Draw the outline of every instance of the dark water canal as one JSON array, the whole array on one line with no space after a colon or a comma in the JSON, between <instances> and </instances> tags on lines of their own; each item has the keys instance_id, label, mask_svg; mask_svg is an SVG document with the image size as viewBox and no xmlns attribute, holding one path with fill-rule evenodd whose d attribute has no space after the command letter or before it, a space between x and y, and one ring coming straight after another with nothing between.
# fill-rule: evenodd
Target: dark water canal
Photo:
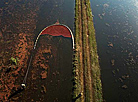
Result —
<instances>
[{"instance_id":1,"label":"dark water canal","mask_svg":"<svg viewBox=\"0 0 138 102\"><path fill-rule=\"evenodd\" d=\"M101 71L102 76L101 76L103 87L103 94L105 101L110 102L137 102L138 100L138 79L137 81L138 75L138 1L136 0L91 0L91 4L94 17L94 23L96 31L96 36L98 47L98 52L100 61Z\"/></svg>"}]
</instances>

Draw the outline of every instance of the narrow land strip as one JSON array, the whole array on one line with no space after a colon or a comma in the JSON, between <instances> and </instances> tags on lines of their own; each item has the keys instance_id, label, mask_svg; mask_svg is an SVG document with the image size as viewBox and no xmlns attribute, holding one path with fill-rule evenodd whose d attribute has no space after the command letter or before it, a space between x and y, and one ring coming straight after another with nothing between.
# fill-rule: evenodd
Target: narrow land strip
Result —
<instances>
[{"instance_id":1,"label":"narrow land strip","mask_svg":"<svg viewBox=\"0 0 138 102\"><path fill-rule=\"evenodd\" d=\"M100 76L100 69L99 64L97 51L97 47L95 35L95 30L93 24L93 16L91 10L90 4L90 0L76 0L75 3L76 3L75 8L75 36L76 50L74 54L75 56L74 64L74 68L73 70L75 74L74 75L74 83L73 98L74 98L76 102L101 102L103 101L102 96L102 88ZM81 97L78 97L79 94L81 94ZM77 97L79 98L76 98Z\"/></svg>"}]
</instances>

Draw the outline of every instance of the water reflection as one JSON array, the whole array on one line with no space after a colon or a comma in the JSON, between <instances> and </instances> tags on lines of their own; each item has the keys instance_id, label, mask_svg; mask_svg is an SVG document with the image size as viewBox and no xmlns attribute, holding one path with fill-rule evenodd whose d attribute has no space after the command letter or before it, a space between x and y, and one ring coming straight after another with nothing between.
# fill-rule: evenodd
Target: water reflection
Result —
<instances>
[{"instance_id":1,"label":"water reflection","mask_svg":"<svg viewBox=\"0 0 138 102\"><path fill-rule=\"evenodd\" d=\"M96 35L98 47L98 53L99 53L102 76L103 87L104 97L107 102L120 102L127 101L136 102L138 94L137 93L138 89L136 86L138 85L138 81L136 80L138 71L137 69L138 65L138 54L137 56L138 50L138 34L137 36L138 30L138 10L136 6L137 4L137 0L115 0L117 1L111 0L106 0L102 1L98 0L91 0L92 7L94 16L94 22L96 31Z\"/></svg>"},{"instance_id":2,"label":"water reflection","mask_svg":"<svg viewBox=\"0 0 138 102\"><path fill-rule=\"evenodd\" d=\"M136 0L134 0L134 7L135 5L138 9L138 1Z\"/></svg>"}]
</instances>

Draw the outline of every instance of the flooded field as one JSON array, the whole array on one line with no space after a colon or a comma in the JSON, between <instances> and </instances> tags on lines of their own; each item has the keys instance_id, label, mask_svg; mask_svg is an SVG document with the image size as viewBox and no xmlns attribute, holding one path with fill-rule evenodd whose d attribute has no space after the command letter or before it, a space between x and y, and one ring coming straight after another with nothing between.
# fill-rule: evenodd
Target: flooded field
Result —
<instances>
[{"instance_id":1,"label":"flooded field","mask_svg":"<svg viewBox=\"0 0 138 102\"><path fill-rule=\"evenodd\" d=\"M104 99L108 102L136 102L138 101L137 96L138 98L138 82L137 78L138 74L138 34L138 1L136 0L102 0L104 1L98 0L91 0L93 14L94 16L94 21L96 33L97 42L98 46L98 53L99 53L102 78L103 90Z\"/></svg>"},{"instance_id":2,"label":"flooded field","mask_svg":"<svg viewBox=\"0 0 138 102\"><path fill-rule=\"evenodd\" d=\"M94 17L94 23L96 34L101 71L102 76L101 76L103 88L103 97L106 102L137 102L138 92L138 82L137 78L138 72L138 9L138 0L102 0L91 0L91 5ZM0 101L4 102L8 101L8 97L15 93L19 89L25 75L28 63L33 47L35 39L40 31L45 27L50 25L54 23L59 19L59 22L67 25L73 30L74 20L74 0L8 0L1 0L0 3ZM27 86L25 90L17 94L10 98L10 102L22 102L26 101L31 102L46 102L69 102L71 101L72 81L71 83L72 76L71 72L72 64L72 46L71 39L62 37L53 37L48 35L41 37L38 44L37 49L34 53L32 62L31 66L27 80Z\"/></svg>"},{"instance_id":3,"label":"flooded field","mask_svg":"<svg viewBox=\"0 0 138 102\"><path fill-rule=\"evenodd\" d=\"M41 30L45 27L54 23L59 19L59 22L68 25L73 30L74 8L74 4L73 0L59 0L58 2L54 0L16 0L10 1L12 0L0 1L0 101L7 102L9 97L10 102L20 101L21 102L27 101L28 102L34 101L37 102L46 102L44 101L53 102L64 102L65 100L69 102L71 101L72 83L71 81L72 77L72 44L70 38L59 37L45 36L41 37L35 52L32 51L35 39ZM27 82L27 86L25 90L15 95L12 95L19 89L25 75L31 53L32 52L34 53L32 62L30 70L28 75Z\"/></svg>"}]
</instances>

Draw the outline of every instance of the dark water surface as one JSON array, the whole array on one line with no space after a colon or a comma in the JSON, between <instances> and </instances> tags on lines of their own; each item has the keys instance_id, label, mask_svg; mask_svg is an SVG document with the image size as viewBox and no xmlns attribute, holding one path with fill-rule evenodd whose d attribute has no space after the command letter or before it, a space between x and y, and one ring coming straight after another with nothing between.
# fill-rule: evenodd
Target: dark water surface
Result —
<instances>
[{"instance_id":1,"label":"dark water surface","mask_svg":"<svg viewBox=\"0 0 138 102\"><path fill-rule=\"evenodd\" d=\"M52 47L51 52L53 57L51 59L49 63L50 69L49 67L47 77L45 81L41 82L42 85L43 83L46 87L46 93L44 97L44 101L51 102L69 102L71 101L72 85L71 79L72 77L72 45L71 40L70 38L58 37L53 37L50 43ZM46 0L41 6L39 11L38 14L38 20L36 32L38 33L45 27L55 23L58 19L61 24L64 24L70 27L73 32L74 16L74 1L72 0Z\"/></svg>"},{"instance_id":2,"label":"dark water surface","mask_svg":"<svg viewBox=\"0 0 138 102\"><path fill-rule=\"evenodd\" d=\"M43 28L50 25L55 23L58 19L60 23L63 24L64 24L70 27L73 32L74 18L74 0L57 0L59 1L55 0L45 0L41 6L39 13L37 28L37 32L39 32Z\"/></svg>"},{"instance_id":3,"label":"dark water surface","mask_svg":"<svg viewBox=\"0 0 138 102\"><path fill-rule=\"evenodd\" d=\"M100 59L101 72L102 76L101 75L103 87L103 94L105 101L110 102L137 102L138 100L138 79L137 81L138 75L138 1L136 0L91 0L91 5L94 17L94 23L96 31L96 36L98 47L98 51Z\"/></svg>"},{"instance_id":4,"label":"dark water surface","mask_svg":"<svg viewBox=\"0 0 138 102\"><path fill-rule=\"evenodd\" d=\"M45 86L46 92L42 93L44 92L37 94L40 96L36 96L36 98L31 97L36 100L40 99L44 99L40 101L49 102L71 102L71 97L72 89L71 91L72 84L71 80L72 76L72 46L71 39L62 37L51 37L51 39L46 35L42 36L41 35L37 48L38 49L36 54L39 54L39 51L42 51L42 54L39 55L42 56L45 58L44 62L46 66L47 64L48 68L41 68L41 64L39 67L37 71L38 71L36 75L40 75L38 73L46 72L47 77L43 79L42 78L38 78L38 80L32 82L38 87L38 91L42 89L43 86ZM40 56L40 63L43 62L43 61ZM43 49L42 47L43 45ZM48 49L50 50L47 50Z\"/></svg>"}]
</instances>

